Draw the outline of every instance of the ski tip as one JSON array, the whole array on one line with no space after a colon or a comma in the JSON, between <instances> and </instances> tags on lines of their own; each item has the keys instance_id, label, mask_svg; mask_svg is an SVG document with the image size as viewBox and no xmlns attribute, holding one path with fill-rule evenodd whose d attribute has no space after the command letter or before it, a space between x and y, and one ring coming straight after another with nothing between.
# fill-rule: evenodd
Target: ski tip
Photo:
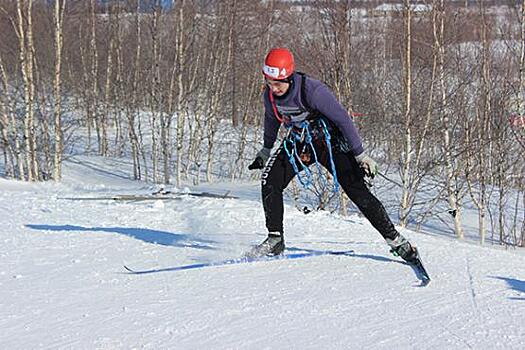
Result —
<instances>
[{"instance_id":1,"label":"ski tip","mask_svg":"<svg viewBox=\"0 0 525 350\"><path fill-rule=\"evenodd\" d=\"M128 271L128 272L135 273L135 271L125 265L123 265L124 269Z\"/></svg>"}]
</instances>

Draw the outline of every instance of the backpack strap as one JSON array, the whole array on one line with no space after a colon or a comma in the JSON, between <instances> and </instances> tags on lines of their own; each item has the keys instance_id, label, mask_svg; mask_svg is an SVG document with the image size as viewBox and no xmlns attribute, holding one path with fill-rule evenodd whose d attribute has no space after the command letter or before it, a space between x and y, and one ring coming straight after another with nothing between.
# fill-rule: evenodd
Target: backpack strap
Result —
<instances>
[{"instance_id":1,"label":"backpack strap","mask_svg":"<svg viewBox=\"0 0 525 350\"><path fill-rule=\"evenodd\" d=\"M306 88L306 82L307 76L305 73L299 72L295 72L301 76L301 102L306 110L309 114L308 120L312 120L318 118L322 114L317 110L313 108L312 108L307 99Z\"/></svg>"},{"instance_id":2,"label":"backpack strap","mask_svg":"<svg viewBox=\"0 0 525 350\"><path fill-rule=\"evenodd\" d=\"M308 120L312 120L319 116L320 116L320 112L312 108L308 102L306 96L306 82L307 74L300 72L295 73L301 76L301 92L300 90L301 98L301 102L303 106L309 114ZM277 109L275 101L271 89L267 88L268 90L268 95L270 103L272 106L273 111L276 118L281 124L284 122L284 117L280 115Z\"/></svg>"},{"instance_id":3,"label":"backpack strap","mask_svg":"<svg viewBox=\"0 0 525 350\"><path fill-rule=\"evenodd\" d=\"M297 72L301 77L301 101L303 105L303 106L307 111L311 113L314 112L314 109L312 109L307 100L306 95L306 80L307 76L306 74L301 72Z\"/></svg>"}]
</instances>

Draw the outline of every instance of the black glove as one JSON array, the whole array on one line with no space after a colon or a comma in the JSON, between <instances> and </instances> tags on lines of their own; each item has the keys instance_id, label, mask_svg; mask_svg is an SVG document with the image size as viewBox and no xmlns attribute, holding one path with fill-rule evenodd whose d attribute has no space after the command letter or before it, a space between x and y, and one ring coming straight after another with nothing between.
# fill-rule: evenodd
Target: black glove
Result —
<instances>
[{"instance_id":1,"label":"black glove","mask_svg":"<svg viewBox=\"0 0 525 350\"><path fill-rule=\"evenodd\" d=\"M261 169L264 167L264 163L262 158L260 157L256 157L255 159L248 167L249 170Z\"/></svg>"},{"instance_id":2,"label":"black glove","mask_svg":"<svg viewBox=\"0 0 525 350\"><path fill-rule=\"evenodd\" d=\"M257 154L255 159L248 167L249 170L259 169L263 169L265 164L270 156L271 152L271 150L272 149L263 147Z\"/></svg>"}]
</instances>

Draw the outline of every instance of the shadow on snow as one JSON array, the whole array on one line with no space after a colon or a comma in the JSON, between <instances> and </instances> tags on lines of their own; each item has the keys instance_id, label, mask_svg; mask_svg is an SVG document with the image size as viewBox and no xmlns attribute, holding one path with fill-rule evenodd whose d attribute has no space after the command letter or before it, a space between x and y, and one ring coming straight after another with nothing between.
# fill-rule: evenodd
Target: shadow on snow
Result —
<instances>
[{"instance_id":1,"label":"shadow on snow","mask_svg":"<svg viewBox=\"0 0 525 350\"><path fill-rule=\"evenodd\" d=\"M492 278L501 280L505 281L510 288L516 291L521 293L525 293L525 281L520 280L516 279L497 276L491 276ZM508 299L517 300L525 300L525 297L519 298L514 297Z\"/></svg>"},{"instance_id":2,"label":"shadow on snow","mask_svg":"<svg viewBox=\"0 0 525 350\"><path fill-rule=\"evenodd\" d=\"M135 270L128 267L124 266L129 272L131 274L148 274L164 272L171 272L213 267L217 267L237 264L259 262L263 261L284 260L289 260L305 258L317 256L330 255L355 257L360 258L371 259L383 262L396 262L403 263L403 262L379 256L371 255L356 254L353 250L338 251L326 250L315 250L290 247L285 249L287 253L284 255L272 257L262 257L256 258L244 257L212 262L198 263L187 265L175 266L171 267L142 270Z\"/></svg>"},{"instance_id":3,"label":"shadow on snow","mask_svg":"<svg viewBox=\"0 0 525 350\"><path fill-rule=\"evenodd\" d=\"M99 232L116 233L128 236L149 243L157 244L166 246L185 247L200 249L214 249L213 245L209 245L214 241L204 240L195 240L191 235L179 233L174 233L163 231L141 228L115 227L85 227L73 225L53 225L31 224L27 224L26 227L36 230L51 231L64 231Z\"/></svg>"}]
</instances>

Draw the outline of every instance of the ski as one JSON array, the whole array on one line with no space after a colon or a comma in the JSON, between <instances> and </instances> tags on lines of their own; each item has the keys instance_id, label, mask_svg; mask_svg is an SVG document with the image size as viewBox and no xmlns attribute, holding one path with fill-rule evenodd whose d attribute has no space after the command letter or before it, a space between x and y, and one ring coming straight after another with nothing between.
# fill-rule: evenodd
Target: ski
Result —
<instances>
[{"instance_id":1,"label":"ski","mask_svg":"<svg viewBox=\"0 0 525 350\"><path fill-rule=\"evenodd\" d=\"M156 196L162 196L171 195L182 196L186 195L187 196L202 197L222 199L237 199L240 197L230 195L230 191L228 191L224 194L218 194L207 192L173 192L162 188L150 194Z\"/></svg>"},{"instance_id":2,"label":"ski","mask_svg":"<svg viewBox=\"0 0 525 350\"><path fill-rule=\"evenodd\" d=\"M277 259L283 256L275 256L273 257L269 257L249 258L245 257L229 259L219 261L204 263L199 263L187 265L176 266L161 268L146 269L140 270L134 269L124 265L123 266L129 273L138 275L143 274L147 274L163 272L178 271L196 269L204 268L209 267L216 267L239 264L244 263L248 263L258 261L265 261Z\"/></svg>"},{"instance_id":3,"label":"ski","mask_svg":"<svg viewBox=\"0 0 525 350\"><path fill-rule=\"evenodd\" d=\"M292 248L289 252L287 248L286 254L271 256L265 256L253 257L243 256L239 258L228 259L220 261L211 262L177 266L161 268L145 269L140 270L132 268L126 265L123 265L124 269L130 274L138 275L165 272L170 272L213 267L218 267L238 264L260 262L278 260L288 260L327 255L351 255L355 252L353 250L339 251L327 251L305 250Z\"/></svg>"},{"instance_id":4,"label":"ski","mask_svg":"<svg viewBox=\"0 0 525 350\"><path fill-rule=\"evenodd\" d=\"M107 196L93 197L62 197L56 198L61 200L84 201L105 201L109 200L116 201L146 201L151 200L155 201L160 200L181 200L184 196L201 197L219 199L237 199L240 197L232 196L227 191L224 195L207 192L178 192L164 191L160 192L159 191L149 194L119 194Z\"/></svg>"},{"instance_id":5,"label":"ski","mask_svg":"<svg viewBox=\"0 0 525 350\"><path fill-rule=\"evenodd\" d=\"M415 260L411 262L407 262L412 268L415 272L416 276L421 282L420 286L426 286L430 283L431 279L422 262L422 261L418 251Z\"/></svg>"},{"instance_id":6,"label":"ski","mask_svg":"<svg viewBox=\"0 0 525 350\"><path fill-rule=\"evenodd\" d=\"M142 201L155 200L153 201L162 200L181 200L181 197L171 196L165 196L139 195L114 195L112 196L90 197L59 197L58 199L62 200L81 201Z\"/></svg>"}]
</instances>

